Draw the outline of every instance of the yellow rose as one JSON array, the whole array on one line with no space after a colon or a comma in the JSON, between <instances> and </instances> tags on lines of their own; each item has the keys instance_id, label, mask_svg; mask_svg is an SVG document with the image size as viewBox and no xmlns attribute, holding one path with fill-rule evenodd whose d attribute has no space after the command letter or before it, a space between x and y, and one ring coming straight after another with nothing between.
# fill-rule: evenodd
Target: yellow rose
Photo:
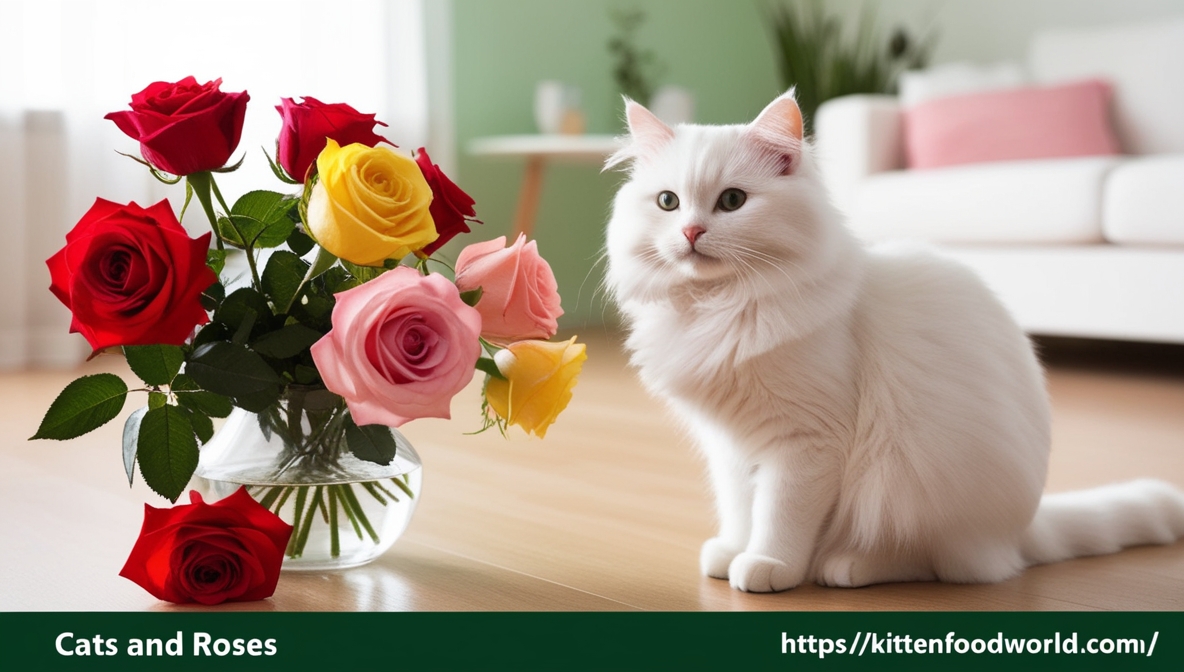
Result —
<instances>
[{"instance_id":1,"label":"yellow rose","mask_svg":"<svg viewBox=\"0 0 1184 672\"><path fill-rule=\"evenodd\" d=\"M542 438L550 426L569 403L576 380L587 357L585 344L576 344L574 336L569 342L550 342L531 340L513 343L494 356L499 370L508 380L490 378L486 387L486 399L493 410L510 424L517 424L528 433L533 433Z\"/></svg>"},{"instance_id":2,"label":"yellow rose","mask_svg":"<svg viewBox=\"0 0 1184 672\"><path fill-rule=\"evenodd\" d=\"M326 146L317 159L319 181L313 189L308 206L308 224L311 234L321 246L338 257L358 265L381 266L386 259L400 259L430 244L438 237L429 209L433 193L415 161L384 147L371 148L357 143L342 147L329 138Z\"/></svg>"}]
</instances>

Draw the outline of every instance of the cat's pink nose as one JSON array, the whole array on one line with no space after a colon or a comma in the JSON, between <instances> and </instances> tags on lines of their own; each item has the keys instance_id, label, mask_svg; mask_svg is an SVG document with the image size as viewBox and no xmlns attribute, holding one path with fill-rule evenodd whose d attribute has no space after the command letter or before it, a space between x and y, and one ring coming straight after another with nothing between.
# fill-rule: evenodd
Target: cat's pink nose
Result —
<instances>
[{"instance_id":1,"label":"cat's pink nose","mask_svg":"<svg viewBox=\"0 0 1184 672\"><path fill-rule=\"evenodd\" d=\"M696 225L690 225L681 230L688 241L693 247L697 241L706 231L704 227Z\"/></svg>"}]
</instances>

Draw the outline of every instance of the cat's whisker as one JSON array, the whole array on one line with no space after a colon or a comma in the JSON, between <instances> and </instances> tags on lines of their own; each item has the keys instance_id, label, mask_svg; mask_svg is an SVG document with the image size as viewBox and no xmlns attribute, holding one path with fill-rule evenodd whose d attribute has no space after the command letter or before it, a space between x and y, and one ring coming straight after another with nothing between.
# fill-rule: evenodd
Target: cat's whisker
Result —
<instances>
[{"instance_id":1,"label":"cat's whisker","mask_svg":"<svg viewBox=\"0 0 1184 672\"><path fill-rule=\"evenodd\" d=\"M800 270L800 266L791 261L778 259L769 254L749 247L736 245L736 252L757 262L762 262L781 273L795 293L799 301L804 301L803 296L798 284L794 279L780 264L789 263ZM778 290L767 277L750 264L746 264L753 272L761 277L769 287L772 292Z\"/></svg>"},{"instance_id":2,"label":"cat's whisker","mask_svg":"<svg viewBox=\"0 0 1184 672\"><path fill-rule=\"evenodd\" d=\"M588 280L597 269L597 268L608 261L608 249L603 247L585 276L577 293L576 305L579 306L584 288ZM598 297L602 297L606 295L608 289L606 276L602 276L590 298L590 305L594 305ZM603 308L602 310L602 319L603 317Z\"/></svg>"}]
</instances>

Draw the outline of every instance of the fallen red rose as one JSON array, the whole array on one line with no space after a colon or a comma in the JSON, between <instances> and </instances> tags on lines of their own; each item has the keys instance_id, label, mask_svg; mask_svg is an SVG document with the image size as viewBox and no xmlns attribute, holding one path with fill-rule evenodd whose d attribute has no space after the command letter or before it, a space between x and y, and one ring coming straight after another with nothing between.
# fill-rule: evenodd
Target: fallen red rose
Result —
<instances>
[{"instance_id":1,"label":"fallen red rose","mask_svg":"<svg viewBox=\"0 0 1184 672\"><path fill-rule=\"evenodd\" d=\"M225 165L239 143L249 96L247 92L229 93L220 91L221 79L199 85L190 75L177 83L155 82L131 98L131 110L108 113L105 118L113 121L126 134L139 142L143 158L157 169L176 176L217 169Z\"/></svg>"},{"instance_id":2,"label":"fallen red rose","mask_svg":"<svg viewBox=\"0 0 1184 672\"><path fill-rule=\"evenodd\" d=\"M421 251L427 256L433 253L457 235L470 232L467 221L475 221L474 200L442 172L438 165L434 164L425 149L421 147L416 152L415 159L421 170L433 193L430 211L439 237Z\"/></svg>"},{"instance_id":3,"label":"fallen red rose","mask_svg":"<svg viewBox=\"0 0 1184 672\"><path fill-rule=\"evenodd\" d=\"M66 236L67 245L47 261L52 279L51 290L73 313L71 331L81 333L95 351L111 346L161 344L182 345L195 327L210 321L200 302L200 295L218 279L206 263L211 233L192 240L177 220L167 199L145 209L133 202L123 206L103 199L99 199Z\"/></svg>"},{"instance_id":4,"label":"fallen red rose","mask_svg":"<svg viewBox=\"0 0 1184 672\"><path fill-rule=\"evenodd\" d=\"M191 504L161 510L146 504L143 528L120 575L133 581L159 599L176 603L218 604L227 601L248 601L264 599L274 594L285 550L293 528L250 497L243 487L230 496L212 504L206 504L195 490L190 493Z\"/></svg>"}]
</instances>

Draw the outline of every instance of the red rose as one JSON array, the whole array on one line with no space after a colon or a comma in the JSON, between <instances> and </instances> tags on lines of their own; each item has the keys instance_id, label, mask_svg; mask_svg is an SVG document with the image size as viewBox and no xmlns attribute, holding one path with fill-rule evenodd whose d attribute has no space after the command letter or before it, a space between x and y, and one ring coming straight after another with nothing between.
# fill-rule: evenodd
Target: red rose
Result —
<instances>
[{"instance_id":1,"label":"red rose","mask_svg":"<svg viewBox=\"0 0 1184 672\"><path fill-rule=\"evenodd\" d=\"M307 96L298 104L291 98L280 99L282 104L276 107L282 118L283 124L278 141L277 162L293 179L303 182L309 169L326 145L326 139L331 138L341 146L358 143L370 147L387 140L373 132L375 124L386 126L383 122L375 121L376 114L363 114L344 103L326 104Z\"/></svg>"},{"instance_id":2,"label":"red rose","mask_svg":"<svg viewBox=\"0 0 1184 672\"><path fill-rule=\"evenodd\" d=\"M191 75L177 83L155 82L133 96L130 104L131 110L108 113L105 118L113 121L126 134L139 142L143 158L157 169L175 175L185 175L224 167L239 142L249 96L247 92L227 93L219 91L221 78L200 86Z\"/></svg>"},{"instance_id":3,"label":"red rose","mask_svg":"<svg viewBox=\"0 0 1184 672\"><path fill-rule=\"evenodd\" d=\"M227 601L249 601L269 598L275 590L285 549L293 528L250 497L243 487L233 494L213 504L206 504L195 490L191 492L191 504L161 510L146 504L142 530L120 575L133 581L159 599L176 603L196 602L211 605Z\"/></svg>"},{"instance_id":4,"label":"red rose","mask_svg":"<svg viewBox=\"0 0 1184 672\"><path fill-rule=\"evenodd\" d=\"M475 219L474 200L447 177L431 160L425 149L421 147L417 151L415 159L433 192L433 197L430 210L439 238L421 251L427 255L432 254L457 235L470 232L466 220L479 221Z\"/></svg>"},{"instance_id":5,"label":"red rose","mask_svg":"<svg viewBox=\"0 0 1184 672\"><path fill-rule=\"evenodd\" d=\"M166 199L145 210L133 202L125 206L97 198L95 204L66 236L66 246L47 261L52 279L51 291L73 312L72 332L81 332L95 350L117 345L182 344L197 325L204 324L209 319L200 302L200 294L218 279L205 262L211 233L194 240L183 230Z\"/></svg>"}]
</instances>

